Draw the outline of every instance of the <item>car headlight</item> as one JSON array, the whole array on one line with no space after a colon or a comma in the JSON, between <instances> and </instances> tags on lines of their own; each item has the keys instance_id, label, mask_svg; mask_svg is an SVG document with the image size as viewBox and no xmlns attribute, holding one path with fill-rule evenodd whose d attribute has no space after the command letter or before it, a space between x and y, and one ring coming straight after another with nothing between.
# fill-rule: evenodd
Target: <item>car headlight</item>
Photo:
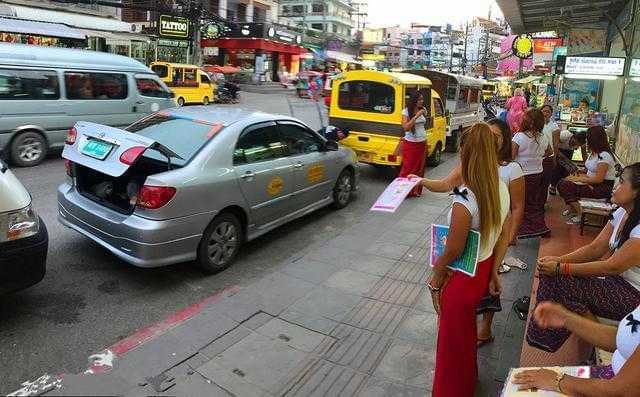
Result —
<instances>
[{"instance_id":1,"label":"car headlight","mask_svg":"<svg viewBox=\"0 0 640 397\"><path fill-rule=\"evenodd\" d=\"M37 234L39 230L39 219L37 215L30 205L28 206L16 211L5 212L0 214L0 242L11 241L29 237Z\"/></svg>"}]
</instances>

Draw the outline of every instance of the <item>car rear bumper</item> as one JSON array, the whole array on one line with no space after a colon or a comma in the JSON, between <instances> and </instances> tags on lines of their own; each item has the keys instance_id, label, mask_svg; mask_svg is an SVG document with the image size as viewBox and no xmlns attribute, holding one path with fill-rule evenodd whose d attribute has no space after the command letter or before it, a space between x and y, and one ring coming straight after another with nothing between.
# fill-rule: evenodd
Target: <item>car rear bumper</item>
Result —
<instances>
[{"instance_id":1,"label":"car rear bumper","mask_svg":"<svg viewBox=\"0 0 640 397\"><path fill-rule=\"evenodd\" d=\"M4 294L26 288L35 284L42 280L46 271L46 262L48 246L48 232L45 224L40 218L40 228L38 233L34 236L9 242L0 243L0 294Z\"/></svg>"},{"instance_id":2,"label":"car rear bumper","mask_svg":"<svg viewBox=\"0 0 640 397\"><path fill-rule=\"evenodd\" d=\"M215 214L201 214L165 220L155 220L143 218L134 214L130 215L121 214L105 207L83 196L69 183L63 183L58 190L58 219L64 225L82 234L96 242L124 261L139 267L156 267L194 260L202 233Z\"/></svg>"}]
</instances>

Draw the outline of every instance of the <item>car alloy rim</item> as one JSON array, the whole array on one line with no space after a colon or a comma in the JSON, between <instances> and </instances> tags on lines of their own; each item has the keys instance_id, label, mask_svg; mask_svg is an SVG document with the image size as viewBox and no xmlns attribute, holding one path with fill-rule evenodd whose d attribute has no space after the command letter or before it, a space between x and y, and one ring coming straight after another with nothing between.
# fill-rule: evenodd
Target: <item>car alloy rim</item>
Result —
<instances>
[{"instance_id":1,"label":"car alloy rim","mask_svg":"<svg viewBox=\"0 0 640 397\"><path fill-rule=\"evenodd\" d=\"M225 265L231 258L235 252L238 242L237 230L234 224L230 222L223 222L218 224L211 235L208 245L208 254L211 261L215 264L219 266Z\"/></svg>"},{"instance_id":2,"label":"car alloy rim","mask_svg":"<svg viewBox=\"0 0 640 397\"><path fill-rule=\"evenodd\" d=\"M43 147L42 142L35 138L27 137L18 145L19 158L27 162L31 162L35 161L39 159L43 152Z\"/></svg>"},{"instance_id":3,"label":"car alloy rim","mask_svg":"<svg viewBox=\"0 0 640 397\"><path fill-rule=\"evenodd\" d=\"M345 204L348 202L351 190L351 179L349 175L344 175L340 180L338 187L338 200L341 204Z\"/></svg>"}]
</instances>

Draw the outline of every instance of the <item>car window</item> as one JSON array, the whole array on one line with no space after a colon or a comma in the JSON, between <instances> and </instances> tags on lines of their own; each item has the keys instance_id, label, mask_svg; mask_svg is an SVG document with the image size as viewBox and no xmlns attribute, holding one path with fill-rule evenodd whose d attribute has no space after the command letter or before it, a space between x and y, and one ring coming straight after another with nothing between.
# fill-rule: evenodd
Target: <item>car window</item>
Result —
<instances>
[{"instance_id":1,"label":"car window","mask_svg":"<svg viewBox=\"0 0 640 397\"><path fill-rule=\"evenodd\" d=\"M168 76L168 67L165 65L153 65L151 68L155 74L156 73L160 78L164 78Z\"/></svg>"},{"instance_id":2,"label":"car window","mask_svg":"<svg viewBox=\"0 0 640 397\"><path fill-rule=\"evenodd\" d=\"M68 99L110 100L114 100L125 99L128 94L127 76L125 74L105 73L69 72L65 72L65 85Z\"/></svg>"},{"instance_id":3,"label":"car window","mask_svg":"<svg viewBox=\"0 0 640 397\"><path fill-rule=\"evenodd\" d=\"M158 81L152 78L140 78L136 77L136 85L139 92L142 96L164 98L170 98L170 91Z\"/></svg>"},{"instance_id":4,"label":"car window","mask_svg":"<svg viewBox=\"0 0 640 397\"><path fill-rule=\"evenodd\" d=\"M55 71L34 70L0 69L0 100L36 100L59 99L60 96L59 89L58 77Z\"/></svg>"},{"instance_id":5,"label":"car window","mask_svg":"<svg viewBox=\"0 0 640 397\"><path fill-rule=\"evenodd\" d=\"M287 144L288 153L293 155L320 151L322 146L322 142L319 138L303 127L295 124L283 123L278 125L283 141Z\"/></svg>"},{"instance_id":6,"label":"car window","mask_svg":"<svg viewBox=\"0 0 640 397\"><path fill-rule=\"evenodd\" d=\"M190 161L201 148L215 135L222 129L221 124L217 124L177 117L163 113L157 113L149 117L144 118L137 122L126 128L126 130L152 139L158 143L166 147L179 155L182 159L171 159L172 163L179 166L183 165ZM166 161L166 157L158 152L147 150L144 154L145 157L155 158L159 160Z\"/></svg>"},{"instance_id":7,"label":"car window","mask_svg":"<svg viewBox=\"0 0 640 397\"><path fill-rule=\"evenodd\" d=\"M200 82L206 84L210 84L211 82L208 76L203 74L201 74L200 77Z\"/></svg>"},{"instance_id":8,"label":"car window","mask_svg":"<svg viewBox=\"0 0 640 397\"><path fill-rule=\"evenodd\" d=\"M254 129L250 129L242 133L236 145L234 152L234 164L237 165L261 162L277 158L286 156L286 147L279 135L275 125L272 125Z\"/></svg>"},{"instance_id":9,"label":"car window","mask_svg":"<svg viewBox=\"0 0 640 397\"><path fill-rule=\"evenodd\" d=\"M434 98L434 106L435 114L437 117L444 116L445 112L444 113L443 105L440 99L438 98Z\"/></svg>"},{"instance_id":10,"label":"car window","mask_svg":"<svg viewBox=\"0 0 640 397\"><path fill-rule=\"evenodd\" d=\"M395 102L395 92L393 87L382 83L366 81L350 81L339 84L338 104L341 109L360 111L364 112L383 113L388 114L393 113Z\"/></svg>"}]
</instances>

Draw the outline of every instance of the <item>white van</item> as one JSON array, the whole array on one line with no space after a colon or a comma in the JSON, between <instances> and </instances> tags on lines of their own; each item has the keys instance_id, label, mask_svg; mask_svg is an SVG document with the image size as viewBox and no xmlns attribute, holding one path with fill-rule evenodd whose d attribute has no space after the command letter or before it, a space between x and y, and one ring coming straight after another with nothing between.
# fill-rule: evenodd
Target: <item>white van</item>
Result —
<instances>
[{"instance_id":1,"label":"white van","mask_svg":"<svg viewBox=\"0 0 640 397\"><path fill-rule=\"evenodd\" d=\"M119 127L124 127L152 112L175 106L173 94L161 80L147 67L134 59L117 55L92 51L16 44L0 43L0 152L18 166L31 166L39 164L45 157L49 148L62 148L68 130L79 120Z\"/></svg>"},{"instance_id":2,"label":"white van","mask_svg":"<svg viewBox=\"0 0 640 397\"><path fill-rule=\"evenodd\" d=\"M45 273L48 244L48 233L45 225L33 209L31 196L20 182L8 168L6 164L0 160L0 295L22 289L37 283L44 277Z\"/></svg>"}]
</instances>

